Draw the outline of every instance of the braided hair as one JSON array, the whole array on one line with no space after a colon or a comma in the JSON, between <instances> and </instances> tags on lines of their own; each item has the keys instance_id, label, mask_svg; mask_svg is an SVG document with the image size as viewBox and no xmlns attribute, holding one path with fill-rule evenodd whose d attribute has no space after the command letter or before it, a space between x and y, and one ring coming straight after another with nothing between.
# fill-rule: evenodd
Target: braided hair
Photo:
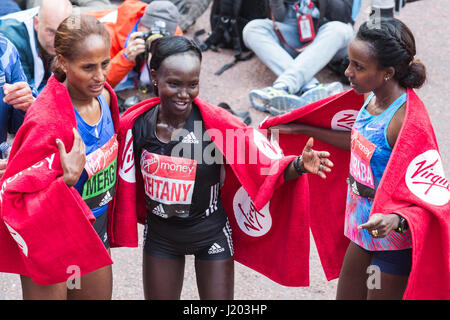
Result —
<instances>
[{"instance_id":1,"label":"braided hair","mask_svg":"<svg viewBox=\"0 0 450 320\"><path fill-rule=\"evenodd\" d=\"M391 67L395 69L394 79L404 88L418 88L422 86L426 79L426 69L423 63L419 60L415 58L416 50L415 39L410 29L400 20L393 18L384 18L380 20L370 20L363 23L359 29L356 38L368 43L372 50L374 57L378 62L380 69Z\"/></svg>"}]
</instances>

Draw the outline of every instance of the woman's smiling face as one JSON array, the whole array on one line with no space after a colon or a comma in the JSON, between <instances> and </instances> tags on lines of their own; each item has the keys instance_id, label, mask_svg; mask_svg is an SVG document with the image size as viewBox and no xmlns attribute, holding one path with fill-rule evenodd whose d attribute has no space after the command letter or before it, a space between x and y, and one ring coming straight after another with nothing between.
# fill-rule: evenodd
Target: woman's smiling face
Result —
<instances>
[{"instance_id":1,"label":"woman's smiling face","mask_svg":"<svg viewBox=\"0 0 450 320\"><path fill-rule=\"evenodd\" d=\"M158 90L158 94L161 100L161 107L170 114L182 116L190 113L192 102L198 96L199 92L200 69L201 63L199 57L189 51L172 55L164 59L158 70L151 70L151 78L156 82Z\"/></svg>"}]
</instances>

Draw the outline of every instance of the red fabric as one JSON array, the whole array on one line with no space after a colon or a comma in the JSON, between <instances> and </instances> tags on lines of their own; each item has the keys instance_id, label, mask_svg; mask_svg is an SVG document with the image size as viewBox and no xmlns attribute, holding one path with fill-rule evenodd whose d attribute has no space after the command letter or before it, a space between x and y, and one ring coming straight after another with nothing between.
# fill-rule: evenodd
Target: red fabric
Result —
<instances>
[{"instance_id":1,"label":"red fabric","mask_svg":"<svg viewBox=\"0 0 450 320\"><path fill-rule=\"evenodd\" d=\"M309 202L305 192L308 188L306 178L302 177L293 181L284 182L284 170L295 156L284 157L259 131L245 125L227 111L209 104L197 98L193 101L199 108L206 128L211 138L227 159L225 182L221 192L222 200L230 222L235 253L235 260L265 275L278 283L289 286L307 286L309 282L309 206ZM133 153L132 127L139 116L160 102L159 98L152 98L129 109L122 117L118 135L119 147L119 173L114 208L116 215L115 224L128 225L127 229L136 228L136 222L144 223L146 215L144 189L140 172L135 171ZM137 245L138 238L137 233L120 239L110 239L112 246ZM298 154L304 146L298 144ZM238 161L241 156L245 156L245 161Z\"/></svg>"},{"instance_id":2,"label":"red fabric","mask_svg":"<svg viewBox=\"0 0 450 320\"><path fill-rule=\"evenodd\" d=\"M405 217L411 230L413 243L413 264L407 287L403 299L450 299L450 197L449 182L445 178L436 138L425 106L412 89L407 91L406 113L404 122L386 169L375 196L372 213L388 213L395 212Z\"/></svg>"},{"instance_id":3,"label":"red fabric","mask_svg":"<svg viewBox=\"0 0 450 320\"><path fill-rule=\"evenodd\" d=\"M25 120L14 140L6 171L0 183L0 213L1 217L0 230L0 271L25 275L30 277L37 283L43 285L65 282L73 272L68 267L79 266L80 276L112 263L110 256L92 226L95 219L91 211L74 188L68 188L62 179L62 171L59 153L55 142L57 138L62 140L67 150L71 150L73 142L72 128L76 127L75 113L66 87L52 76L43 91L27 112ZM107 85L111 98L111 112L115 128L118 128L119 118L117 100L111 88Z\"/></svg>"},{"instance_id":4,"label":"red fabric","mask_svg":"<svg viewBox=\"0 0 450 320\"><path fill-rule=\"evenodd\" d=\"M112 12L117 11L117 17L115 21L106 21L104 24L110 34L111 40L111 47L110 51L111 63L111 68L107 78L108 83L114 88L134 67L135 63L130 61L123 55L125 43L131 31L137 22L143 15L148 4L142 1L134 0L126 0L115 10L102 10L86 12L85 14L91 15L101 21L101 19ZM178 26L175 35L183 35L182 29Z\"/></svg>"},{"instance_id":5,"label":"red fabric","mask_svg":"<svg viewBox=\"0 0 450 320\"><path fill-rule=\"evenodd\" d=\"M371 213L382 213L387 214L395 212L406 218L411 230L413 241L413 264L407 287L403 299L450 299L450 229L449 182L445 179L437 144L428 114L422 102L412 89L407 91L406 114L403 125L382 179L377 189ZM345 181L348 175L349 153L315 140L315 149L328 150L335 165L332 173L322 182L314 176L309 176L311 209L311 227L320 256L325 269L325 258L329 255L334 255L332 270L338 277L348 240L343 235L345 199L347 187ZM338 109L358 109L363 103L362 97L350 90L346 92L309 105L285 115L268 120L260 126L264 128L292 121L330 128L329 114L334 115ZM308 138L301 135L280 135L280 146L286 154L290 154L290 146L295 142L302 143Z\"/></svg>"},{"instance_id":6,"label":"red fabric","mask_svg":"<svg viewBox=\"0 0 450 320\"><path fill-rule=\"evenodd\" d=\"M311 209L309 213L310 217L310 227L327 279L331 280L339 277L342 264L349 241L343 234L347 186L346 181L349 170L350 152L330 145L319 140L315 139L313 149L331 152L330 159L334 165L332 172L328 174L325 180L315 175L307 175L309 190L303 191L309 194L309 198ZM263 129L280 124L292 122L302 123L327 129L340 129L350 131L356 118L356 116L364 101L363 97L351 91L336 95L295 110L287 114L266 120L259 126ZM280 146L285 154L295 154L298 146L303 146L310 137L302 135L280 134Z\"/></svg>"}]
</instances>

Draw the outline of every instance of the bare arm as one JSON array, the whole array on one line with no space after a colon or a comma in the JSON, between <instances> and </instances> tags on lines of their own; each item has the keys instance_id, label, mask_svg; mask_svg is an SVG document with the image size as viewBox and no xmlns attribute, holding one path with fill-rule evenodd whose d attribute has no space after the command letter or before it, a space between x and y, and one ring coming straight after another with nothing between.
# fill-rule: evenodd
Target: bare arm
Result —
<instances>
[{"instance_id":1,"label":"bare arm","mask_svg":"<svg viewBox=\"0 0 450 320\"><path fill-rule=\"evenodd\" d=\"M347 131L341 131L321 128L302 124L296 123L290 123L288 124L279 125L268 128L271 132L271 133L275 130L279 130L279 133L288 134L301 134L306 135L327 143L338 148L345 150L350 150L351 132Z\"/></svg>"},{"instance_id":2,"label":"bare arm","mask_svg":"<svg viewBox=\"0 0 450 320\"><path fill-rule=\"evenodd\" d=\"M404 104L403 106L399 108L392 118L388 126L386 133L387 138L389 145L393 148L395 144L401 129L405 115L406 111L406 107Z\"/></svg>"}]
</instances>

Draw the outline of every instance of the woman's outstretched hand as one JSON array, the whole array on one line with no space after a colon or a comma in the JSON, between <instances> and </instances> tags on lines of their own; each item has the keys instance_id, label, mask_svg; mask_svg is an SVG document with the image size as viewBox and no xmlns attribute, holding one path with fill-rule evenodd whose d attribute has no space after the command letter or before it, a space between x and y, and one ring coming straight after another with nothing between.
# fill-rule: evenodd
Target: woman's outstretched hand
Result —
<instances>
[{"instance_id":1,"label":"woman's outstretched hand","mask_svg":"<svg viewBox=\"0 0 450 320\"><path fill-rule=\"evenodd\" d=\"M307 142L303 150L302 154L302 158L304 169L309 172L315 174L319 175L321 178L326 179L326 173L331 172L331 167L335 166L328 158L330 155L330 153L326 151L317 151L312 149L314 141L311 137Z\"/></svg>"},{"instance_id":2,"label":"woman's outstretched hand","mask_svg":"<svg viewBox=\"0 0 450 320\"><path fill-rule=\"evenodd\" d=\"M60 155L61 164L63 169L63 179L67 186L71 187L75 185L78 181L83 171L85 165L86 159L86 147L82 139L77 130L73 127L74 138L74 142L71 151L67 153L64 144L61 140L57 139L56 142Z\"/></svg>"}]
</instances>

